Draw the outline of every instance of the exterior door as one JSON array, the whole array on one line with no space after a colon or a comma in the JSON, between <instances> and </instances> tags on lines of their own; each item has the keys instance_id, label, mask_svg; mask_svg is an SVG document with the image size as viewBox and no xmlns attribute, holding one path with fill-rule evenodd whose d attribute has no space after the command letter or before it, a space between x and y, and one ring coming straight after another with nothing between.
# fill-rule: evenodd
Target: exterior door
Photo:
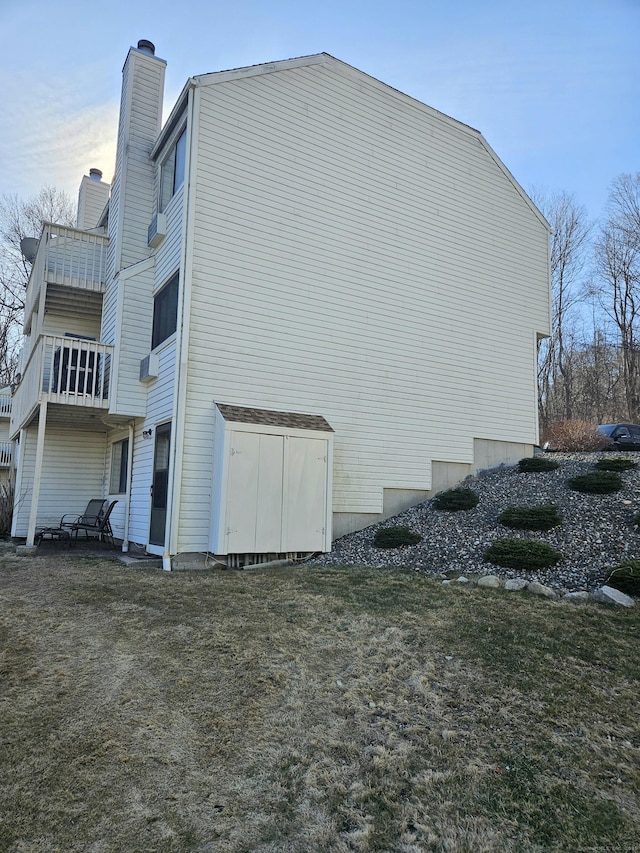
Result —
<instances>
[{"instance_id":1,"label":"exterior door","mask_svg":"<svg viewBox=\"0 0 640 853\"><path fill-rule=\"evenodd\" d=\"M171 431L171 423L167 423L156 427L153 474L151 493L151 514L149 538L149 544L159 546L165 546L165 532L168 495L168 483Z\"/></svg>"}]
</instances>

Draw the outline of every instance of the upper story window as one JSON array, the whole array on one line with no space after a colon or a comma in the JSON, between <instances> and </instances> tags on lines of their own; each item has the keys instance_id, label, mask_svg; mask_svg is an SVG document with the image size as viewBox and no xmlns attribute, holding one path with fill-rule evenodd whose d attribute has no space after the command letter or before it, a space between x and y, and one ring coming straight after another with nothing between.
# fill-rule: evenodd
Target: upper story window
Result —
<instances>
[{"instance_id":1,"label":"upper story window","mask_svg":"<svg viewBox=\"0 0 640 853\"><path fill-rule=\"evenodd\" d=\"M162 289L158 292L154 298L152 337L152 349L158 346L175 332L177 327L177 317L178 295L179 276L177 272Z\"/></svg>"},{"instance_id":2,"label":"upper story window","mask_svg":"<svg viewBox=\"0 0 640 853\"><path fill-rule=\"evenodd\" d=\"M160 211L164 210L175 193L183 184L185 175L186 153L186 127L185 127L170 150L166 159L162 162L160 180L160 203L159 207Z\"/></svg>"}]
</instances>

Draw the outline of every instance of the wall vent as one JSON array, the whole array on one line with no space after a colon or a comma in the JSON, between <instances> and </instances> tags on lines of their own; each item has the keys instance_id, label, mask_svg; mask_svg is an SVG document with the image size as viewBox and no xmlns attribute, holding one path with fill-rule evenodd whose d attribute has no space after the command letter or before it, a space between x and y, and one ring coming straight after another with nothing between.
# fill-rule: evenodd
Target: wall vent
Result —
<instances>
[{"instance_id":1,"label":"wall vent","mask_svg":"<svg viewBox=\"0 0 640 853\"><path fill-rule=\"evenodd\" d=\"M158 354L151 353L140 361L139 382L148 382L156 378L159 373L159 358Z\"/></svg>"},{"instance_id":2,"label":"wall vent","mask_svg":"<svg viewBox=\"0 0 640 853\"><path fill-rule=\"evenodd\" d=\"M148 245L152 248L156 248L166 236L167 232L167 219L165 213L157 213L154 217L148 229Z\"/></svg>"}]
</instances>

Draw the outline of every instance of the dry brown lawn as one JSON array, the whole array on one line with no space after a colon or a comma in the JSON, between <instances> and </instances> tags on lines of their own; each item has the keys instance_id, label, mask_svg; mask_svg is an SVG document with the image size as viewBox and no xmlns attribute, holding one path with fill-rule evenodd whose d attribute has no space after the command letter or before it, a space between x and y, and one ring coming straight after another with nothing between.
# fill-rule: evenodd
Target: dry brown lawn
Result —
<instances>
[{"instance_id":1,"label":"dry brown lawn","mask_svg":"<svg viewBox=\"0 0 640 853\"><path fill-rule=\"evenodd\" d=\"M69 556L18 558L6 550L0 558L0 850L22 853L140 851L470 851L640 850L640 768L638 616L636 611L544 601L530 595L451 585L398 570L293 567L239 572L175 573L127 568L110 559Z\"/></svg>"}]
</instances>

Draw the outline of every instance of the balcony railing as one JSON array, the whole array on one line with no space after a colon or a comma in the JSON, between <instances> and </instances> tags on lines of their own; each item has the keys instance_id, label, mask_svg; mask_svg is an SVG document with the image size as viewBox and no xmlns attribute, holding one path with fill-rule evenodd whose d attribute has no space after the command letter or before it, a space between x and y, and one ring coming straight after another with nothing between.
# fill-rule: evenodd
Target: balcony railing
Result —
<instances>
[{"instance_id":1,"label":"balcony railing","mask_svg":"<svg viewBox=\"0 0 640 853\"><path fill-rule=\"evenodd\" d=\"M67 286L100 293L104 291L108 237L58 225L45 224L27 288L25 304L25 328L29 328L31 315L35 307L44 283Z\"/></svg>"},{"instance_id":2,"label":"balcony railing","mask_svg":"<svg viewBox=\"0 0 640 853\"><path fill-rule=\"evenodd\" d=\"M0 442L0 468L10 467L12 463L13 455L13 442Z\"/></svg>"},{"instance_id":3,"label":"balcony railing","mask_svg":"<svg viewBox=\"0 0 640 853\"><path fill-rule=\"evenodd\" d=\"M27 423L39 404L45 400L51 403L106 409L109 405L109 381L113 346L93 341L63 336L42 335L31 353L20 382L16 389L12 400L11 435Z\"/></svg>"},{"instance_id":4,"label":"balcony railing","mask_svg":"<svg viewBox=\"0 0 640 853\"><path fill-rule=\"evenodd\" d=\"M0 395L0 418L5 417L3 418L10 417L12 409L12 400L11 396L5 395Z\"/></svg>"}]
</instances>

